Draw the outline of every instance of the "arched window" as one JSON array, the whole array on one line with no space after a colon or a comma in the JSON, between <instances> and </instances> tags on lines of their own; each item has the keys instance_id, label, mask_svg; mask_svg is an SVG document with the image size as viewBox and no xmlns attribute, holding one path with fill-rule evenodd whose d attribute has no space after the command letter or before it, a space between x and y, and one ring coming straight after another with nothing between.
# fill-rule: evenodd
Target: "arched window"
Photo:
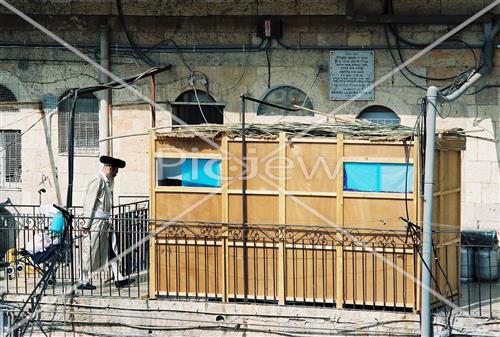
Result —
<instances>
[{"instance_id":1,"label":"arched window","mask_svg":"<svg viewBox=\"0 0 500 337\"><path fill-rule=\"evenodd\" d=\"M90 93L78 97L75 109L75 119L74 146L76 154L89 153L94 153L98 151L99 145L99 101L94 94ZM58 114L59 153L68 153L68 130L69 115L72 107L73 99L70 97L59 105ZM68 94L64 93L59 99L60 100Z\"/></svg>"},{"instance_id":2,"label":"arched window","mask_svg":"<svg viewBox=\"0 0 500 337\"><path fill-rule=\"evenodd\" d=\"M209 123L210 124L223 124L224 120L224 104L216 102L212 96L206 92L201 90L188 90L176 98L175 102L171 102L172 110L172 114L177 118L172 118L172 125L187 124L192 125Z\"/></svg>"},{"instance_id":3,"label":"arched window","mask_svg":"<svg viewBox=\"0 0 500 337\"><path fill-rule=\"evenodd\" d=\"M303 106L309 109L314 109L311 101L305 92L295 87L287 85L282 85L269 89L264 95L261 100L267 102L272 103L292 109L297 111L292 111L278 108L264 104L259 104L257 108L257 115L268 115L272 116L274 115L297 116L313 116L314 112L298 109L294 105Z\"/></svg>"},{"instance_id":4,"label":"arched window","mask_svg":"<svg viewBox=\"0 0 500 337\"><path fill-rule=\"evenodd\" d=\"M9 130L1 128L0 133L0 188L20 188L22 167L21 156L21 130ZM0 84L0 102L2 103L17 102L15 95L6 87ZM0 114L18 111L17 107L0 106Z\"/></svg>"},{"instance_id":5,"label":"arched window","mask_svg":"<svg viewBox=\"0 0 500 337\"><path fill-rule=\"evenodd\" d=\"M6 87L2 85L0 85L0 102L2 103L17 102L17 99L13 92ZM7 112L18 111L17 107L0 106L0 112Z\"/></svg>"},{"instance_id":6,"label":"arched window","mask_svg":"<svg viewBox=\"0 0 500 337\"><path fill-rule=\"evenodd\" d=\"M394 111L387 107L379 105L374 105L366 108L361 111L356 118L357 119L366 120L375 123L379 124L392 125L400 125L400 119L398 115Z\"/></svg>"}]
</instances>

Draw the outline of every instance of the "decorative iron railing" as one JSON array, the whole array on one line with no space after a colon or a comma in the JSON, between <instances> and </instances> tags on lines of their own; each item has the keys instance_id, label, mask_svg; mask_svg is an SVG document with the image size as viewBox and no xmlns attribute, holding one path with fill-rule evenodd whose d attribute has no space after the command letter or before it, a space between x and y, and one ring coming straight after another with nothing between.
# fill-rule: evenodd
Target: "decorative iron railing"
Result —
<instances>
[{"instance_id":1,"label":"decorative iron railing","mask_svg":"<svg viewBox=\"0 0 500 337\"><path fill-rule=\"evenodd\" d=\"M336 229L320 227L186 222L173 222L148 219L147 203L124 206L111 218L112 230L118 238L118 255L122 273L135 279L134 283L118 290L110 279L112 275L107 267L93 274L92 282L98 289L91 291L77 291L84 295L105 296L150 297L229 302L266 303L398 311L418 311L420 294L419 277L421 270L418 236L412 236L403 231L355 228ZM468 257L482 263L460 282L460 264L473 268L464 259L457 233L435 232L434 253L436 258L432 268L434 290L466 311L478 316L499 317L500 284L498 280L498 252L488 247L468 247L474 251ZM0 275L0 292L15 294L28 294L41 278L40 272L32 266L16 262L20 257L14 253L33 244L33 237L45 231L52 220L30 208L24 215L18 206L19 213L0 213L0 229L4 254ZM82 242L84 233L80 230L83 218L76 216L73 225L73 248L60 263L52 286L45 291L51 294L67 294L74 288L81 276ZM435 310L442 310L443 300L435 297ZM489 255L476 255L487 250Z\"/></svg>"}]
</instances>

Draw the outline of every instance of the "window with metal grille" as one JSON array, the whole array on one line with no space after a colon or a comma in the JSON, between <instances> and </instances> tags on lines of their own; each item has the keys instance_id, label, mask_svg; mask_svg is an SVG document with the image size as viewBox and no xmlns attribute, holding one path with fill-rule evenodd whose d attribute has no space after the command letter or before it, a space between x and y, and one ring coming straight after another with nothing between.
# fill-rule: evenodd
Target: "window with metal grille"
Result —
<instances>
[{"instance_id":1,"label":"window with metal grille","mask_svg":"<svg viewBox=\"0 0 500 337\"><path fill-rule=\"evenodd\" d=\"M193 125L198 124L203 124L207 123L212 124L223 124L223 120L224 104L217 103L213 97L206 92L201 90L189 90L180 95L175 101L171 103L172 107L172 114L178 118L172 118L172 125L178 125L183 124L181 121L185 124Z\"/></svg>"},{"instance_id":2,"label":"window with metal grille","mask_svg":"<svg viewBox=\"0 0 500 337\"><path fill-rule=\"evenodd\" d=\"M75 115L74 146L76 154L93 153L97 152L99 145L98 141L99 133L99 101L96 96L90 93L78 97L75 109ZM69 116L73 102L70 97L59 105L58 114L58 125L59 147L59 153L68 153L68 130ZM64 93L60 98L66 97L67 93Z\"/></svg>"},{"instance_id":3,"label":"window with metal grille","mask_svg":"<svg viewBox=\"0 0 500 337\"><path fill-rule=\"evenodd\" d=\"M21 160L21 134L20 130L0 130L0 188L20 188L22 167Z\"/></svg>"},{"instance_id":4,"label":"window with metal grille","mask_svg":"<svg viewBox=\"0 0 500 337\"><path fill-rule=\"evenodd\" d=\"M13 92L6 87L2 85L0 85L0 102L3 103L13 102L17 102L17 99ZM0 105L0 112L16 112L19 110L15 107L4 106Z\"/></svg>"},{"instance_id":5,"label":"window with metal grille","mask_svg":"<svg viewBox=\"0 0 500 337\"><path fill-rule=\"evenodd\" d=\"M272 103L292 109L292 111L278 108L268 105L260 103L257 107L257 115L262 116L274 116L278 115L283 116L314 116L313 112L307 110L297 109L296 105L299 105L311 110L313 109L312 102L306 93L300 89L289 85L280 85L267 90L261 99L263 101L270 103Z\"/></svg>"},{"instance_id":6,"label":"window with metal grille","mask_svg":"<svg viewBox=\"0 0 500 337\"><path fill-rule=\"evenodd\" d=\"M377 124L394 125L400 125L400 119L398 115L394 111L387 107L379 105L374 105L366 108L362 110L356 118L357 119L366 120Z\"/></svg>"}]
</instances>

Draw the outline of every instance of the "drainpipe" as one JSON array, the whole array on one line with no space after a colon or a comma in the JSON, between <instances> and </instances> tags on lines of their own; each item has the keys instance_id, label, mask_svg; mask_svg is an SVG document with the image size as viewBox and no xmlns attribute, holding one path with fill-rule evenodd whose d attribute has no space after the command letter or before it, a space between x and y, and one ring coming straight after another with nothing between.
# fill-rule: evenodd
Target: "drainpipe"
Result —
<instances>
[{"instance_id":1,"label":"drainpipe","mask_svg":"<svg viewBox=\"0 0 500 337\"><path fill-rule=\"evenodd\" d=\"M497 21L494 26L490 23L484 24L484 65L475 73L459 88L455 91L445 96L441 92L438 87L432 86L427 89L426 130L425 162L424 175L424 189L423 230L422 257L422 285L421 336L426 337L433 337L432 323L431 300L431 272L428 268L432 267L432 219L433 197L434 173L435 140L436 118L436 107L438 102L451 102L463 95L468 88L490 72L493 66L493 52L494 46L493 39L500 29L500 21Z\"/></svg>"},{"instance_id":2,"label":"drainpipe","mask_svg":"<svg viewBox=\"0 0 500 337\"><path fill-rule=\"evenodd\" d=\"M109 104L110 90L106 89L101 92L101 96L99 114L99 139L105 139L109 138ZM109 29L107 25L100 26L100 55L101 65L104 69L109 70ZM109 145L110 140L99 142L99 155L109 155L110 146ZM109 80L108 75L103 72L100 72L100 83L107 83Z\"/></svg>"}]
</instances>

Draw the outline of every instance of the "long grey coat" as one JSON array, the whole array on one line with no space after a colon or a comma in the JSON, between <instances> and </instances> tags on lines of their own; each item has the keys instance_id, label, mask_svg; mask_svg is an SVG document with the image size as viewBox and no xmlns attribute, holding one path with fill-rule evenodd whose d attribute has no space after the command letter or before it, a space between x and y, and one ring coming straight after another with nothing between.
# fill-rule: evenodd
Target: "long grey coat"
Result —
<instances>
[{"instance_id":1,"label":"long grey coat","mask_svg":"<svg viewBox=\"0 0 500 337\"><path fill-rule=\"evenodd\" d=\"M112 209L113 191L113 181L108 179L105 175L99 172L88 184L83 207L83 215L86 219L84 224L84 228L90 231L88 235L82 239L82 269L85 271L96 271L107 263L108 255L109 235L110 225L108 220Z\"/></svg>"}]
</instances>

